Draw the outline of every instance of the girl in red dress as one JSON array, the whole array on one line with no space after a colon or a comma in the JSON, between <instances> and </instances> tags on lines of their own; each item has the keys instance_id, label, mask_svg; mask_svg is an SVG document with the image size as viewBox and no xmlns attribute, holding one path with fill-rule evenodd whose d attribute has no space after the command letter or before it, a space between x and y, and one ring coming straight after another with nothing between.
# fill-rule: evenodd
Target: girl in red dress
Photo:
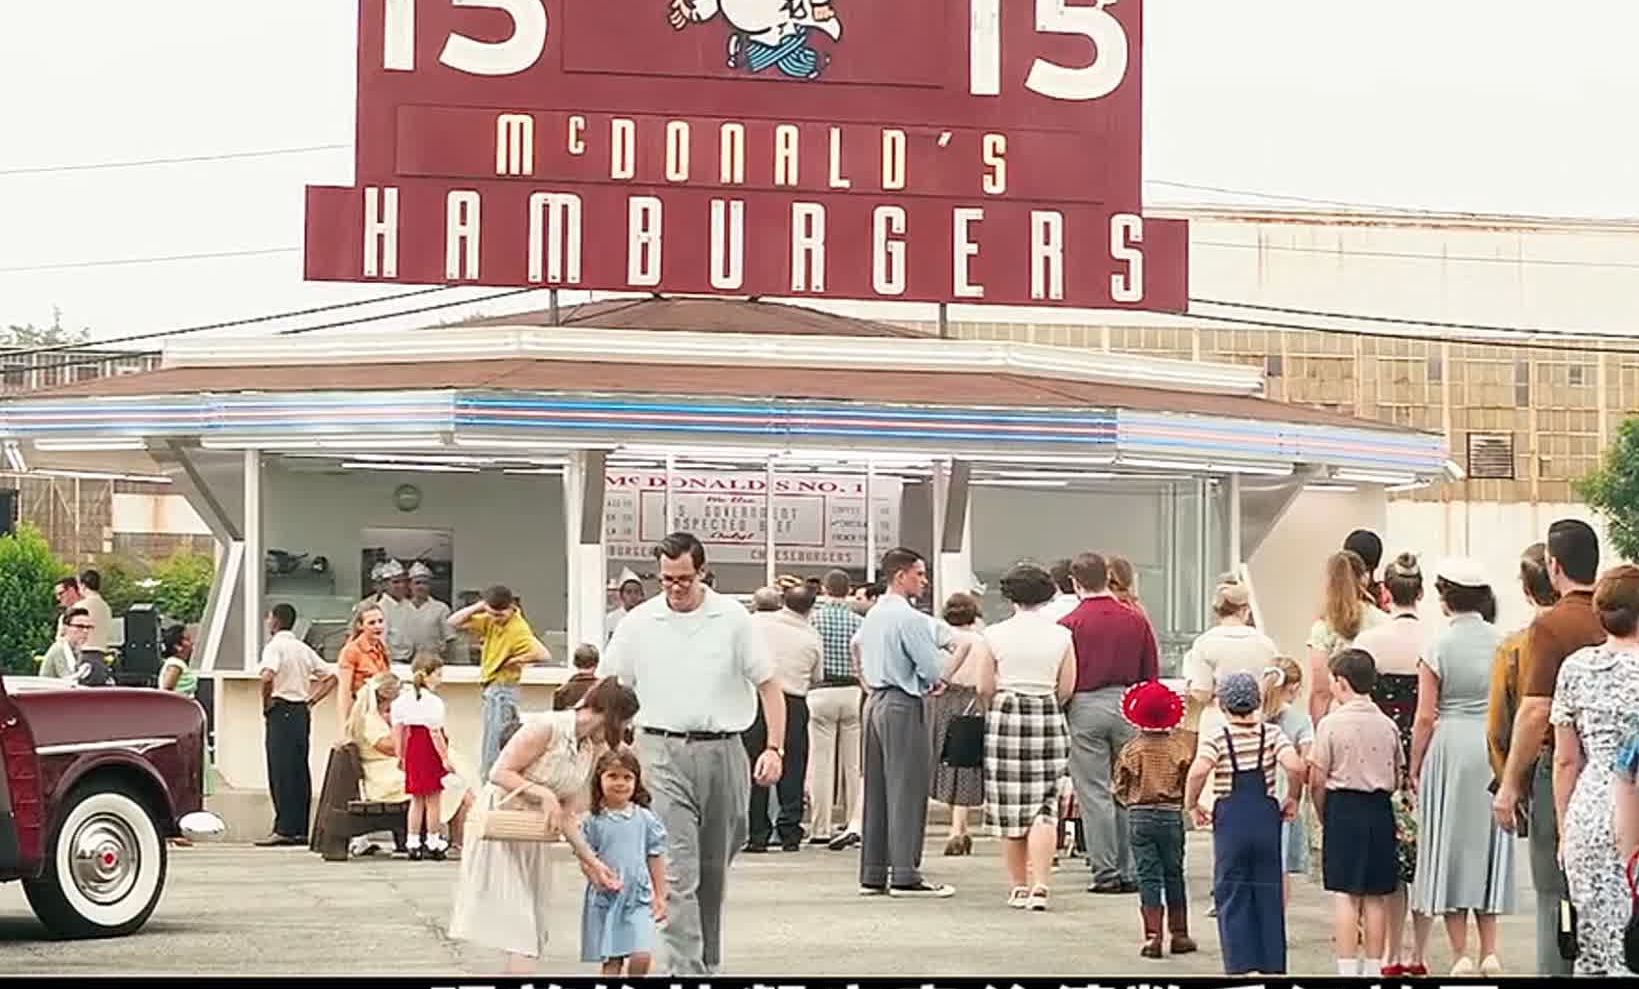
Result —
<instances>
[{"instance_id":1,"label":"girl in red dress","mask_svg":"<svg viewBox=\"0 0 1639 989\"><path fill-rule=\"evenodd\" d=\"M445 776L453 771L450 763L445 728L445 706L435 692L441 682L442 658L429 652L416 655L412 665L412 690L401 693L391 706L390 713L400 765L405 774L405 791L409 796L407 846L411 860L431 859L439 862L445 858L449 843L441 822L441 800ZM423 851L423 824L428 832Z\"/></svg>"}]
</instances>

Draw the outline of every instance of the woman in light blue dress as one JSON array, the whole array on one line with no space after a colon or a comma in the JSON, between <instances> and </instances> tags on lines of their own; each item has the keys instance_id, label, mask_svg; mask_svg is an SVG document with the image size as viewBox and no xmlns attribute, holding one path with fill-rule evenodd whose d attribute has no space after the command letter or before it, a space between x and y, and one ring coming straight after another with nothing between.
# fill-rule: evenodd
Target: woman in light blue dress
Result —
<instances>
[{"instance_id":1,"label":"woman in light blue dress","mask_svg":"<svg viewBox=\"0 0 1639 989\"><path fill-rule=\"evenodd\" d=\"M1415 781L1419 840L1410 907L1421 914L1443 916L1456 963L1452 975L1473 975L1476 963L1467 954L1467 917L1472 913L1479 936L1479 970L1489 977L1501 971L1497 955L1497 916L1514 910L1515 891L1513 841L1484 810L1490 797L1491 774L1486 743L1486 720L1492 663L1503 636L1493 624L1497 602L1481 568L1470 560L1453 560L1442 564L1435 584L1444 610L1450 619L1420 663L1417 712L1413 732L1411 772Z\"/></svg>"},{"instance_id":2,"label":"woman in light blue dress","mask_svg":"<svg viewBox=\"0 0 1639 989\"><path fill-rule=\"evenodd\" d=\"M584 897L582 923L582 961L599 963L604 976L643 976L650 970L657 926L666 920L666 831L660 819L648 809L649 795L642 785L640 761L632 750L623 746L602 754L592 772L592 812L582 826L586 842L597 858L620 878L620 888L614 892L589 881Z\"/></svg>"}]
</instances>

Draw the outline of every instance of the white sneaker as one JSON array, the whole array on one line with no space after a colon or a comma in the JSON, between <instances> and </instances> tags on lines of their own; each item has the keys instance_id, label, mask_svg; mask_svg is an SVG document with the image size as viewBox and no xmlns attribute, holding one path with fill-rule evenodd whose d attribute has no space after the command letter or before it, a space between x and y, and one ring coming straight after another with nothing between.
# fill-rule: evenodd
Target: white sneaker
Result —
<instances>
[{"instance_id":1,"label":"white sneaker","mask_svg":"<svg viewBox=\"0 0 1639 989\"><path fill-rule=\"evenodd\" d=\"M1024 909L1028 906L1030 898L1030 891L1028 887L1021 886L1012 888L1007 899L1007 906L1013 909Z\"/></svg>"},{"instance_id":2,"label":"white sneaker","mask_svg":"<svg viewBox=\"0 0 1639 989\"><path fill-rule=\"evenodd\" d=\"M1472 959L1465 956L1457 960L1450 973L1452 977L1472 977L1476 972L1476 966Z\"/></svg>"},{"instance_id":3,"label":"white sneaker","mask_svg":"<svg viewBox=\"0 0 1639 989\"><path fill-rule=\"evenodd\" d=\"M1503 974L1503 969L1499 959L1494 955L1488 955L1481 962L1479 968L1480 973L1487 977L1493 977Z\"/></svg>"},{"instance_id":4,"label":"white sneaker","mask_svg":"<svg viewBox=\"0 0 1639 989\"><path fill-rule=\"evenodd\" d=\"M906 887L889 886L889 896L900 898L949 898L955 894L955 888L948 884L931 884L924 881L916 886Z\"/></svg>"}]
</instances>

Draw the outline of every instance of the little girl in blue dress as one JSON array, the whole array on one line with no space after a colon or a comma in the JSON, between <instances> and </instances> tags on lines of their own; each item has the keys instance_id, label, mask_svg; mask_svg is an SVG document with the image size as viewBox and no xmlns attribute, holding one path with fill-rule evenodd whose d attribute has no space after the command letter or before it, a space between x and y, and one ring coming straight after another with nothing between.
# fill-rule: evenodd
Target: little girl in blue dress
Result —
<instances>
[{"instance_id":1,"label":"little girl in blue dress","mask_svg":"<svg viewBox=\"0 0 1639 989\"><path fill-rule=\"evenodd\" d=\"M591 811L582 828L588 847L621 879L620 889L614 892L588 883L583 902L582 933L582 961L600 963L603 976L645 976L650 968L657 926L666 922L666 829L649 807L650 797L642 785L640 762L631 748L624 746L605 752L595 763L591 784Z\"/></svg>"}]
</instances>

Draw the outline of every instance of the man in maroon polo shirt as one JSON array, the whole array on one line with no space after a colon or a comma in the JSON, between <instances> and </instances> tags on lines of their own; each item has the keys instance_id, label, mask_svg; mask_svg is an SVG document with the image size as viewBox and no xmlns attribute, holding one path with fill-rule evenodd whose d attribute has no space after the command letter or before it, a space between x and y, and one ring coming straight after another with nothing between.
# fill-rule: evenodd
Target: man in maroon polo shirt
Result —
<instances>
[{"instance_id":1,"label":"man in maroon polo shirt","mask_svg":"<svg viewBox=\"0 0 1639 989\"><path fill-rule=\"evenodd\" d=\"M1082 553L1072 563L1071 574L1080 603L1059 623L1071 630L1077 666L1076 692L1065 709L1071 734L1070 774L1079 805L1091 874L1090 893L1136 893L1135 865L1128 835L1126 811L1115 802L1111 782L1113 757L1135 733L1121 712L1121 697L1129 686L1158 676L1158 647L1149 621L1140 612L1120 602L1108 591L1108 568L1105 559L1096 553Z\"/></svg>"}]
</instances>

